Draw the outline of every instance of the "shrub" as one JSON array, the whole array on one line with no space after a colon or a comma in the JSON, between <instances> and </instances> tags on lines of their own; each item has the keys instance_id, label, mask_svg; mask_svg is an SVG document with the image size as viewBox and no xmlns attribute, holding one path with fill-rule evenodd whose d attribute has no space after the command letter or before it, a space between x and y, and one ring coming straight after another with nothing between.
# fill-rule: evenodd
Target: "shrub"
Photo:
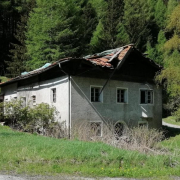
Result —
<instances>
[{"instance_id":1,"label":"shrub","mask_svg":"<svg viewBox=\"0 0 180 180\"><path fill-rule=\"evenodd\" d=\"M1 116L7 124L14 127L18 125L19 127L23 127L24 125L28 123L29 120L28 115L29 110L29 106L25 107L21 104L23 104L21 100L17 100L13 99L14 100L4 102L0 104L2 110L0 114L1 114Z\"/></svg>"},{"instance_id":2,"label":"shrub","mask_svg":"<svg viewBox=\"0 0 180 180\"><path fill-rule=\"evenodd\" d=\"M70 136L74 139L84 140L89 141L89 140L94 141L100 141L115 147L128 150L137 150L137 151L146 153L148 152L157 153L161 153L161 151L157 148L156 147L157 143L164 139L164 132L156 129L149 129L146 127L138 127L130 128L126 127L122 132L122 136L118 136L118 135L114 133L114 126L113 124L105 125L103 127L103 136L101 137L91 133L89 123L87 122L83 122L85 123L80 123L73 127L72 132L72 136Z\"/></svg>"},{"instance_id":3,"label":"shrub","mask_svg":"<svg viewBox=\"0 0 180 180\"><path fill-rule=\"evenodd\" d=\"M60 137L65 136L62 132L63 129L59 123L54 120L58 118L58 112L55 107L45 103L42 103L32 107L28 106L24 107L23 102L20 100L16 100L12 100L7 102L0 103L0 106L3 110L0 114L3 118L6 124L11 126L14 128L24 131L33 133L37 133L45 135L47 135L51 134L51 136L56 137ZM58 135L58 130L61 130L61 136L60 133Z\"/></svg>"}]
</instances>

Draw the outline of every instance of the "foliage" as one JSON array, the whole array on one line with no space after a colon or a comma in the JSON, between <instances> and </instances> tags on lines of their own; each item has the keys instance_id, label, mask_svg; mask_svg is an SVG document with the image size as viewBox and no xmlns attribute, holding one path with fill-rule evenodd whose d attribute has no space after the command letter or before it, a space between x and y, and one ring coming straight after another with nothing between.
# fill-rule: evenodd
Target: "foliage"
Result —
<instances>
[{"instance_id":1,"label":"foliage","mask_svg":"<svg viewBox=\"0 0 180 180\"><path fill-rule=\"evenodd\" d=\"M42 132L44 136L44 130L46 130L50 127L52 123L55 123L55 117L57 117L58 113L55 107L50 107L50 105L43 103L42 103L30 108L29 113L29 118L31 119L29 123L27 124L26 125L26 129L28 129L30 128L33 132L36 131L37 128L42 128Z\"/></svg>"},{"instance_id":2,"label":"foliage","mask_svg":"<svg viewBox=\"0 0 180 180\"><path fill-rule=\"evenodd\" d=\"M90 3L86 2L85 0L75 4L72 0L64 1L66 0L57 1L37 1L37 7L32 10L34 11L30 13L30 17L28 23L27 32L26 34L27 38L26 42L27 48L27 54L29 58L28 67L32 69L37 68L47 62L52 62L56 61L60 58L76 56L80 56L89 51L87 49L90 42L91 36L96 25L96 13Z\"/></svg>"},{"instance_id":3,"label":"foliage","mask_svg":"<svg viewBox=\"0 0 180 180\"><path fill-rule=\"evenodd\" d=\"M28 106L24 106L23 101L14 99L10 101L6 101L0 104L1 108L4 109L0 114L3 119L4 119L5 123L10 125L15 128L21 129L21 130L33 133L35 132L38 133L42 133L44 136L45 131L47 131L55 122L55 118L59 117L58 116L58 113L55 107L51 107L50 105L43 103L37 105L33 107Z\"/></svg>"},{"instance_id":4,"label":"foliage","mask_svg":"<svg viewBox=\"0 0 180 180\"><path fill-rule=\"evenodd\" d=\"M163 1L164 0L158 0L155 6L155 20L157 24L159 27L159 28L164 29L166 26L166 15L167 11L166 6Z\"/></svg>"},{"instance_id":5,"label":"foliage","mask_svg":"<svg viewBox=\"0 0 180 180\"><path fill-rule=\"evenodd\" d=\"M0 76L1 83L2 82L4 82L8 80L8 78L3 76Z\"/></svg>"},{"instance_id":6,"label":"foliage","mask_svg":"<svg viewBox=\"0 0 180 180\"><path fill-rule=\"evenodd\" d=\"M25 124L28 123L28 107L24 107L22 101L20 100L18 101L14 99L10 100L12 101L7 101L3 102L0 104L3 109L3 111L1 111L1 118L3 115L3 119L12 126L14 126L18 124L23 124L21 123Z\"/></svg>"},{"instance_id":7,"label":"foliage","mask_svg":"<svg viewBox=\"0 0 180 180\"><path fill-rule=\"evenodd\" d=\"M82 0L78 1L70 0L56 0L52 1L44 0L26 0L22 1L6 0L0 0L0 42L0 76L5 75L9 77L14 77L18 75L23 71L27 71L38 68L48 62L53 62L65 57L82 57L85 55L98 52L132 43L150 58L165 68L161 75L160 74L159 79L162 83L166 78L167 94L167 103L173 104L174 92L171 88L178 87L174 83L178 83L178 73L179 65L178 60L180 52L180 6L179 1L173 0L146 0ZM169 87L167 83L173 81ZM172 77L176 77L174 82ZM172 72L174 68L176 72Z\"/></svg>"},{"instance_id":8,"label":"foliage","mask_svg":"<svg viewBox=\"0 0 180 180\"><path fill-rule=\"evenodd\" d=\"M22 7L23 8L20 19L17 24L16 33L15 31L14 37L16 38L17 42L15 43L11 43L11 46L14 48L9 51L11 55L10 56L12 60L12 61L9 62L9 61L6 62L8 66L7 69L10 73L10 75L8 76L15 77L19 75L27 69L26 66L27 57L26 54L27 51L25 43L26 37L25 38L25 33L27 29L27 23L29 15L29 13L33 8L35 5L35 0L28 0L30 1L25 2Z\"/></svg>"},{"instance_id":9,"label":"foliage","mask_svg":"<svg viewBox=\"0 0 180 180\"><path fill-rule=\"evenodd\" d=\"M148 1L140 0L126 0L125 3L123 20L125 28L126 31L129 37L130 42L135 44L136 46L142 50L143 50L144 46L147 41L147 40L150 35L150 27L152 24L152 10Z\"/></svg>"},{"instance_id":10,"label":"foliage","mask_svg":"<svg viewBox=\"0 0 180 180\"><path fill-rule=\"evenodd\" d=\"M122 21L123 16L124 12L124 4L123 0L108 0L105 4L104 2L104 7L103 12L105 12L99 20L99 23L94 33L91 41L91 45L93 49L93 52L101 51L115 48L119 46L123 46L125 42L125 38L126 34L123 28ZM118 37L118 34L121 34L121 36L119 35Z\"/></svg>"}]
</instances>

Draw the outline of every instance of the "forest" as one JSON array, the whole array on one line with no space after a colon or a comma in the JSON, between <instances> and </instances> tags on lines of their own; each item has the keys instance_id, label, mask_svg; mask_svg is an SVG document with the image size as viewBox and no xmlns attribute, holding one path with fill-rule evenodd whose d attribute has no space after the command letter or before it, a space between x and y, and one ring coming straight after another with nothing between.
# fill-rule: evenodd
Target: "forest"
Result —
<instances>
[{"instance_id":1,"label":"forest","mask_svg":"<svg viewBox=\"0 0 180 180\"><path fill-rule=\"evenodd\" d=\"M20 75L22 71L27 71L38 68L48 62L53 62L65 57L80 57L109 49L115 48L129 44L134 44L141 52L146 53L148 57L164 67L161 73L157 75L156 80L157 84L163 83L164 87L164 108L167 114L173 113L180 118L180 0L86 0L0 0L0 76L6 76L10 78Z\"/></svg>"}]
</instances>

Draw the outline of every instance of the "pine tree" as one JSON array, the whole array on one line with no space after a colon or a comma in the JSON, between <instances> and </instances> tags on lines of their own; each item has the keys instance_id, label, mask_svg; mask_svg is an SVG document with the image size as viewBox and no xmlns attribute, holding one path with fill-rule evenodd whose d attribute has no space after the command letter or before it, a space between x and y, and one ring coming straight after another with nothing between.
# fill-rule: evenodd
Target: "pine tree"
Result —
<instances>
[{"instance_id":1,"label":"pine tree","mask_svg":"<svg viewBox=\"0 0 180 180\"><path fill-rule=\"evenodd\" d=\"M91 17L88 17L92 10L90 5L84 6L87 8L86 15L81 8L81 2L75 2L72 0L57 0L53 1L46 0L42 1L37 1L37 6L30 15L30 18L28 23L27 40L26 42L27 46L27 54L29 58L28 65L31 69L37 68L43 65L44 63L57 61L59 58L80 56L82 54L81 49L85 42L85 45L89 41L91 34L87 28L85 33L83 30L85 22L86 24L86 28L89 23L90 27L94 22L90 22ZM83 47L86 48L86 45Z\"/></svg>"},{"instance_id":2,"label":"pine tree","mask_svg":"<svg viewBox=\"0 0 180 180\"><path fill-rule=\"evenodd\" d=\"M26 37L25 35L27 23L29 15L29 13L33 8L35 5L35 0L31 0L29 1L24 3L21 7L21 18L17 25L17 27L15 35L14 35L17 41L17 43L13 43L11 44L13 48L10 51L11 55L10 56L12 60L8 62L6 62L8 65L7 69L10 73L12 78L19 75L24 71L27 69L26 66L27 57L26 56L26 52L27 52L25 43Z\"/></svg>"},{"instance_id":3,"label":"pine tree","mask_svg":"<svg viewBox=\"0 0 180 180\"><path fill-rule=\"evenodd\" d=\"M150 27L151 27L153 23L152 10L148 1L140 0L126 0L125 3L124 14L124 18L123 23L126 31L129 37L130 42L135 44L137 47L143 51L145 48L147 41L151 34Z\"/></svg>"},{"instance_id":4,"label":"pine tree","mask_svg":"<svg viewBox=\"0 0 180 180\"><path fill-rule=\"evenodd\" d=\"M118 46L119 46L123 45L123 41L122 39L124 38L123 33L125 33L124 29L122 25L122 21L124 5L123 0L107 0L106 4L103 5L104 7L103 13L104 12L106 13L102 14L102 17L100 17L98 25L91 41L91 46L93 47L93 51L95 52L115 48ZM122 38L118 35L122 34Z\"/></svg>"},{"instance_id":5,"label":"pine tree","mask_svg":"<svg viewBox=\"0 0 180 180\"><path fill-rule=\"evenodd\" d=\"M5 61L11 61L11 59L9 56L9 50L11 47L10 43L16 41L14 38L14 34L17 26L17 22L18 22L20 18L21 8L21 1L7 0L0 0L0 43L0 65L1 69L5 67L6 67ZM0 75L5 72L0 72L1 73Z\"/></svg>"},{"instance_id":6,"label":"pine tree","mask_svg":"<svg viewBox=\"0 0 180 180\"><path fill-rule=\"evenodd\" d=\"M80 46L77 56L81 56L86 55L90 53L91 53L90 42L98 22L98 19L97 14L91 3L87 0L85 0L80 3L80 5L81 9L79 17L80 17L79 20L80 20L79 24L81 24L80 29L79 27L78 37L79 41L78 39L79 48Z\"/></svg>"},{"instance_id":7,"label":"pine tree","mask_svg":"<svg viewBox=\"0 0 180 180\"><path fill-rule=\"evenodd\" d=\"M160 29L164 29L166 26L166 19L167 19L166 17L167 13L167 9L165 4L164 4L163 0L158 0L155 6L155 19L156 23Z\"/></svg>"}]
</instances>

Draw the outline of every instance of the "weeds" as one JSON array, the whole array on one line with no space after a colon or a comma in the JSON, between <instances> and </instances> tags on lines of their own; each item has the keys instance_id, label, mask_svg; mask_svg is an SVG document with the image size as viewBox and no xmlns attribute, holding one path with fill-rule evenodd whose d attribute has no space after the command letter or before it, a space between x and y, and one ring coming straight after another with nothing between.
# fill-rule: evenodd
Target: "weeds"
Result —
<instances>
[{"instance_id":1,"label":"weeds","mask_svg":"<svg viewBox=\"0 0 180 180\"><path fill-rule=\"evenodd\" d=\"M126 127L122 132L122 133L121 137L114 133L114 126L113 124L105 125L103 127L103 135L102 137L98 136L96 136L96 132L92 132L90 131L91 127L90 128L90 123L86 122L79 122L79 125L77 122L73 127L71 139L77 139L85 141L95 141L102 142L121 149L132 150L134 150L145 153L163 153L160 149L156 147L158 142L160 142L165 138L164 136L164 132L156 129L149 129L146 127L138 127L130 128Z\"/></svg>"}]
</instances>

